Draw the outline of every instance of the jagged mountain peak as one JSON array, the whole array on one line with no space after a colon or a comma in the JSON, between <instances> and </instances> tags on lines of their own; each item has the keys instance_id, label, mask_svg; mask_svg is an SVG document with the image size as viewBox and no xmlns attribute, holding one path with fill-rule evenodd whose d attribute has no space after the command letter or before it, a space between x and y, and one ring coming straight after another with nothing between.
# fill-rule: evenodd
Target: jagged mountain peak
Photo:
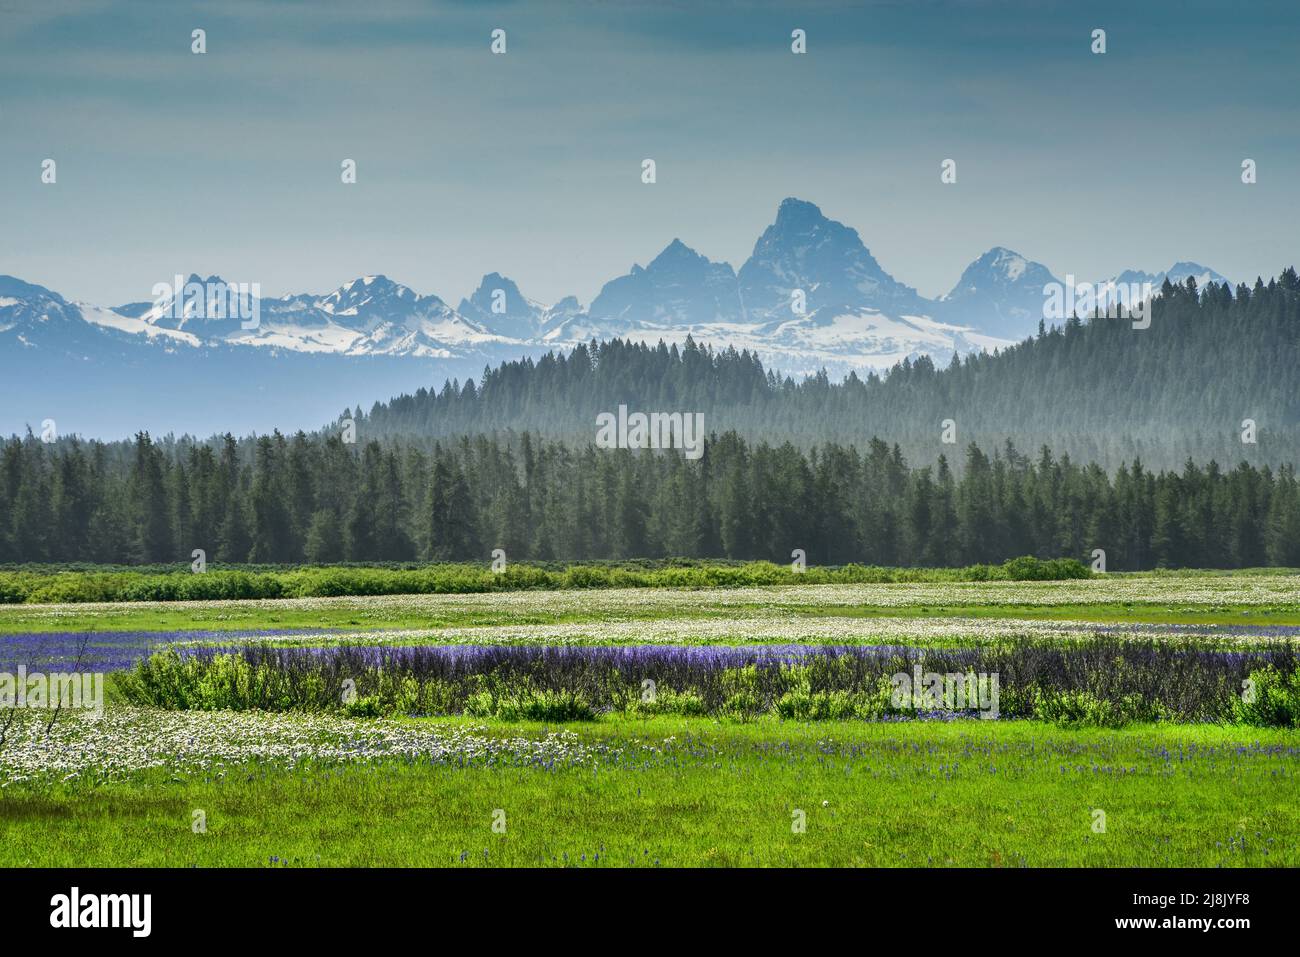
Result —
<instances>
[{"instance_id":1,"label":"jagged mountain peak","mask_svg":"<svg viewBox=\"0 0 1300 957\"><path fill-rule=\"evenodd\" d=\"M828 317L837 313L866 309L905 313L921 311L925 304L915 290L894 279L874 258L856 230L825 216L817 205L791 196L780 203L775 221L762 233L737 278L747 317L753 321L789 320L796 291L804 293L807 313L821 312Z\"/></svg>"},{"instance_id":2,"label":"jagged mountain peak","mask_svg":"<svg viewBox=\"0 0 1300 957\"><path fill-rule=\"evenodd\" d=\"M1021 339L1034 333L1043 317L1044 287L1058 281L1047 267L1003 246L993 246L968 265L953 288L936 303L940 315L949 323L976 328L984 333L1004 339Z\"/></svg>"},{"instance_id":3,"label":"jagged mountain peak","mask_svg":"<svg viewBox=\"0 0 1300 957\"><path fill-rule=\"evenodd\" d=\"M673 239L645 268L635 264L628 274L606 283L590 307L591 318L675 325L739 320L742 316L735 271L729 263L712 261L689 247L679 239Z\"/></svg>"},{"instance_id":4,"label":"jagged mountain peak","mask_svg":"<svg viewBox=\"0 0 1300 957\"><path fill-rule=\"evenodd\" d=\"M541 306L523 295L514 281L496 271L484 275L478 287L470 297L461 300L456 311L493 334L517 338L527 338L537 333L540 327L543 311Z\"/></svg>"},{"instance_id":5,"label":"jagged mountain peak","mask_svg":"<svg viewBox=\"0 0 1300 957\"><path fill-rule=\"evenodd\" d=\"M775 240L782 239L788 240L827 234L829 238L861 245L861 239L856 230L826 216L816 204L789 196L779 204L775 219L758 241L763 245L765 238L769 244Z\"/></svg>"},{"instance_id":6,"label":"jagged mountain peak","mask_svg":"<svg viewBox=\"0 0 1300 957\"><path fill-rule=\"evenodd\" d=\"M483 297L490 298L499 290L505 294L507 298L516 298L521 302L525 301L515 281L497 272L491 272L483 276L474 294L467 300L462 300L462 304L468 301L476 301Z\"/></svg>"},{"instance_id":7,"label":"jagged mountain peak","mask_svg":"<svg viewBox=\"0 0 1300 957\"><path fill-rule=\"evenodd\" d=\"M1015 251L1003 246L994 246L969 264L952 290L941 299L952 301L996 287L1021 286L1041 297L1043 284L1055 280L1046 265L1031 260Z\"/></svg>"},{"instance_id":8,"label":"jagged mountain peak","mask_svg":"<svg viewBox=\"0 0 1300 957\"><path fill-rule=\"evenodd\" d=\"M680 238L675 238L648 264L647 269L664 268L678 264L689 263L710 262L707 258L682 242Z\"/></svg>"},{"instance_id":9,"label":"jagged mountain peak","mask_svg":"<svg viewBox=\"0 0 1300 957\"><path fill-rule=\"evenodd\" d=\"M1173 264L1164 274L1173 282L1183 282L1190 276L1195 277L1199 285L1203 286L1210 282L1221 284L1225 282L1232 286L1232 282L1227 277L1213 269L1193 261L1180 261Z\"/></svg>"},{"instance_id":10,"label":"jagged mountain peak","mask_svg":"<svg viewBox=\"0 0 1300 957\"><path fill-rule=\"evenodd\" d=\"M324 311L339 316L355 316L367 311L374 311L382 307L398 304L412 306L422 298L410 288L394 281L381 274L358 277L316 301L315 305Z\"/></svg>"},{"instance_id":11,"label":"jagged mountain peak","mask_svg":"<svg viewBox=\"0 0 1300 957\"><path fill-rule=\"evenodd\" d=\"M1133 269L1127 269L1097 285L1105 285L1112 283L1123 285L1150 283L1154 290L1158 290L1166 280L1176 285L1184 284L1188 277L1194 277L1198 285L1202 287L1211 282L1218 284L1226 282L1232 287L1232 281L1214 269L1192 261L1180 261L1175 263L1167 270L1156 273Z\"/></svg>"},{"instance_id":12,"label":"jagged mountain peak","mask_svg":"<svg viewBox=\"0 0 1300 957\"><path fill-rule=\"evenodd\" d=\"M980 257L976 262L997 269L1011 281L1019 279L1028 264L1027 259L1015 251L1003 246L994 246Z\"/></svg>"},{"instance_id":13,"label":"jagged mountain peak","mask_svg":"<svg viewBox=\"0 0 1300 957\"><path fill-rule=\"evenodd\" d=\"M675 237L648 265L646 271L680 271L687 270L703 276L708 275L720 276L724 274L734 275L734 270L729 263L713 261Z\"/></svg>"},{"instance_id":14,"label":"jagged mountain peak","mask_svg":"<svg viewBox=\"0 0 1300 957\"><path fill-rule=\"evenodd\" d=\"M778 229L798 231L813 228L824 222L832 222L825 217L820 208L814 203L794 197L787 197L779 204L774 224Z\"/></svg>"}]
</instances>

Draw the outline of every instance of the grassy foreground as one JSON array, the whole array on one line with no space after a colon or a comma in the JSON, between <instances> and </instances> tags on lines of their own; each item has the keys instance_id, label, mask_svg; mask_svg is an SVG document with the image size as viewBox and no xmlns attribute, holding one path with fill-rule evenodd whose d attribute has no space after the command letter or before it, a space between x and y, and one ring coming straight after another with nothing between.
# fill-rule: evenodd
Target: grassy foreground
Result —
<instances>
[{"instance_id":1,"label":"grassy foreground","mask_svg":"<svg viewBox=\"0 0 1300 957\"><path fill-rule=\"evenodd\" d=\"M253 765L186 774L160 768L106 783L27 783L0 790L0 866L268 866L413 865L450 866L790 866L1294 866L1300 863L1300 736L1294 732L1201 726L1144 726L1115 731L1062 729L1031 722L990 723L719 722L703 719L607 719L570 728L585 742L608 746L621 756L568 768L453 766L395 760L291 768ZM488 734L542 734L541 726L494 725ZM465 723L443 718L410 723L454 727ZM195 811L205 814L207 833L195 833Z\"/></svg>"},{"instance_id":2,"label":"grassy foreground","mask_svg":"<svg viewBox=\"0 0 1300 957\"><path fill-rule=\"evenodd\" d=\"M49 738L41 713L22 714L0 756L0 866L281 866L407 865L418 866L1300 866L1300 730L1198 724L1129 725L1118 731L1026 721L817 721L621 716L571 724L550 751L553 727L460 718L351 719L341 714L139 710L126 707L114 669L126 668L158 642L208 640L206 632L339 628L329 637L272 636L283 643L511 643L595 646L786 642L921 646L935 661L944 645L965 646L1047 628L1052 621L1257 626L1243 642L1294 641L1289 625L1300 625L1300 577L1274 570L1235 575L1121 575L1057 581L902 581L498 591L489 593L337 596L240 600L0 605L0 654L29 666L78 660L88 640L91 666L109 671L109 706L98 724L67 715ZM412 628L396 636L348 635L383 628ZM412 735L401 747L363 738ZM1168 627L1158 639L1183 640Z\"/></svg>"}]
</instances>

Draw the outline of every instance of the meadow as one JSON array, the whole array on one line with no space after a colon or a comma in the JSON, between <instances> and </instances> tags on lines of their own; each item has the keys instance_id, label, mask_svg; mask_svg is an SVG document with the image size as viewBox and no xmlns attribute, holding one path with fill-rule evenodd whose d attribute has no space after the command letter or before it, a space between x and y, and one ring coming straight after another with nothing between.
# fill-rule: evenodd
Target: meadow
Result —
<instances>
[{"instance_id":1,"label":"meadow","mask_svg":"<svg viewBox=\"0 0 1300 957\"><path fill-rule=\"evenodd\" d=\"M1250 573L1095 576L1055 579L808 581L772 584L524 588L487 592L174 601L19 603L0 606L0 666L106 670L110 692L102 715L0 709L0 828L6 864L581 866L808 865L935 866L1271 866L1300 864L1300 807L1294 799L1300 767L1300 578L1282 569ZM991 713L986 698L898 697L898 675L997 676L1001 690Z\"/></svg>"},{"instance_id":2,"label":"meadow","mask_svg":"<svg viewBox=\"0 0 1300 957\"><path fill-rule=\"evenodd\" d=\"M1295 866L1300 863L1300 805L1295 800L1300 743L1294 733L1201 726L1142 726L1121 731L1053 728L1030 722L989 723L732 722L663 718L606 721L561 732L541 725L483 728L455 719L395 723L389 750L375 743L376 731L334 729L335 750L320 757L291 723L257 715L252 727L231 728L231 717L210 716L211 740L189 744L189 760L111 773L121 763L105 753L97 773L0 790L0 858L6 866L144 865L149 866L811 866ZM132 744L130 724L119 732L124 756L162 746L157 736ZM169 732L172 745L183 746L195 727L185 723ZM206 743L215 752L206 763L194 753Z\"/></svg>"}]
</instances>

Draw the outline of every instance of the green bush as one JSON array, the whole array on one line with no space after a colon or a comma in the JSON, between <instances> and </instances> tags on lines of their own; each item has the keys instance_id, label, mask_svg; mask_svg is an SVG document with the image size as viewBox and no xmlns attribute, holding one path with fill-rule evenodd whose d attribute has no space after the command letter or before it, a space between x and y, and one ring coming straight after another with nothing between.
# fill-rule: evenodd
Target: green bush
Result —
<instances>
[{"instance_id":1,"label":"green bush","mask_svg":"<svg viewBox=\"0 0 1300 957\"><path fill-rule=\"evenodd\" d=\"M1300 727L1300 667L1288 675L1270 664L1264 668L1252 671L1248 678L1248 683L1239 697L1234 698L1233 716L1237 722L1254 726L1273 727Z\"/></svg>"},{"instance_id":2,"label":"green bush","mask_svg":"<svg viewBox=\"0 0 1300 957\"><path fill-rule=\"evenodd\" d=\"M729 695L724 699L721 712L724 716L744 721L756 716L763 711L761 699L753 691L741 690Z\"/></svg>"},{"instance_id":3,"label":"green bush","mask_svg":"<svg viewBox=\"0 0 1300 957\"><path fill-rule=\"evenodd\" d=\"M1033 581L1091 578L1091 571L1079 561L1072 559L1054 559L1045 561L1028 556L1008 560L1002 566L1006 579L1016 581Z\"/></svg>"},{"instance_id":4,"label":"green bush","mask_svg":"<svg viewBox=\"0 0 1300 957\"><path fill-rule=\"evenodd\" d=\"M812 692L802 688L789 691L777 700L774 709L776 714L785 719L804 720L830 720L869 719L878 718L882 713L876 696L842 690L823 692Z\"/></svg>"},{"instance_id":5,"label":"green bush","mask_svg":"<svg viewBox=\"0 0 1300 957\"><path fill-rule=\"evenodd\" d=\"M495 694L489 691L480 691L470 696L465 707L465 714L472 717L489 718L506 721L538 721L559 722L595 720L596 713L581 695L566 690L560 691L523 689L502 694Z\"/></svg>"},{"instance_id":6,"label":"green bush","mask_svg":"<svg viewBox=\"0 0 1300 957\"><path fill-rule=\"evenodd\" d=\"M381 699L376 695L357 697L344 703L342 712L349 717L358 718L373 718L380 717L386 712Z\"/></svg>"},{"instance_id":7,"label":"green bush","mask_svg":"<svg viewBox=\"0 0 1300 957\"><path fill-rule=\"evenodd\" d=\"M1116 699L1107 699L1085 690L1045 692L1039 689L1033 697L1034 717L1066 727L1083 727L1118 728L1133 722L1155 721L1166 717L1162 710L1141 695L1132 694Z\"/></svg>"},{"instance_id":8,"label":"green bush","mask_svg":"<svg viewBox=\"0 0 1300 957\"><path fill-rule=\"evenodd\" d=\"M657 689L654 699L648 701L638 697L633 699L628 710L635 714L648 716L655 715L674 715L686 717L701 716L707 714L707 707L702 697L693 691L677 692L670 689Z\"/></svg>"}]
</instances>

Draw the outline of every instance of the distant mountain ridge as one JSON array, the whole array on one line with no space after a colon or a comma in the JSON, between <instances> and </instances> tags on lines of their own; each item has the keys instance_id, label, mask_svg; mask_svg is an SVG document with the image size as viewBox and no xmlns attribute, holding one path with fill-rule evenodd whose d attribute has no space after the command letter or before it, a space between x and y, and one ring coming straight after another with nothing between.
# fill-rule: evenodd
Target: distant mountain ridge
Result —
<instances>
[{"instance_id":1,"label":"distant mountain ridge","mask_svg":"<svg viewBox=\"0 0 1300 957\"><path fill-rule=\"evenodd\" d=\"M453 308L434 294L421 294L382 275L364 276L325 294L299 294L260 300L260 324L252 330L229 318L210 319L191 309L178 316L148 300L111 307L69 302L53 292L9 277L2 281L9 292L0 298L0 346L61 349L85 359L98 330L168 349L238 346L313 353L454 358L493 357L611 337L682 343L686 337L753 350L770 365L792 372L886 368L903 359L928 355L942 363L955 354L1000 347L1035 333L1042 314L1043 285L1059 281L1047 267L998 245L971 262L949 294L930 300L886 272L853 228L826 217L814 203L788 197L740 270L706 257L675 238L651 261L607 282L586 310L571 296L550 307L527 297L513 280L495 271L484 276L475 292ZM1190 274L1202 283L1227 281L1220 273L1195 263L1181 262L1158 274L1129 269L1113 278L1116 283L1182 281ZM190 282L217 283L221 277L190 275Z\"/></svg>"},{"instance_id":2,"label":"distant mountain ridge","mask_svg":"<svg viewBox=\"0 0 1300 957\"><path fill-rule=\"evenodd\" d=\"M972 261L949 293L931 300L886 272L856 230L825 216L814 203L788 197L739 269L709 259L676 237L652 260L606 282L587 308L571 295L549 306L528 297L510 277L492 271L455 308L435 294L420 293L383 275L362 276L328 292L239 299L241 307L256 307L257 325L183 304L145 300L111 307L67 300L55 291L0 275L0 369L9 381L0 385L0 399L16 401L22 423L52 407L65 408L77 391L54 383L72 369L98 392L94 410L107 418L118 407L123 421L145 409L148 422L191 423L173 408L122 392L144 382L193 382L211 404L242 402L246 411L290 402L284 390L295 389L293 401L336 410L342 401L372 401L419 382L477 375L486 365L608 339L682 346L687 340L748 351L784 375L868 373L926 356L941 366L958 356L1000 349L1036 333L1043 310L1043 285L1058 280L1047 267L999 245ZM1220 281L1219 272L1182 261L1162 273L1125 271L1116 281ZM180 283L219 284L222 277L191 274ZM88 405L72 405L82 422ZM271 423L269 410L251 421ZM355 391L338 396L346 381Z\"/></svg>"},{"instance_id":3,"label":"distant mountain ridge","mask_svg":"<svg viewBox=\"0 0 1300 957\"><path fill-rule=\"evenodd\" d=\"M955 286L940 301L950 315L979 315L983 317L981 327L991 335L1003 337L1021 337L1026 328L1036 326L1042 315L1044 298L1043 285L1059 281L1043 264L1031 261L1009 249L998 246L992 248L968 266Z\"/></svg>"}]
</instances>

